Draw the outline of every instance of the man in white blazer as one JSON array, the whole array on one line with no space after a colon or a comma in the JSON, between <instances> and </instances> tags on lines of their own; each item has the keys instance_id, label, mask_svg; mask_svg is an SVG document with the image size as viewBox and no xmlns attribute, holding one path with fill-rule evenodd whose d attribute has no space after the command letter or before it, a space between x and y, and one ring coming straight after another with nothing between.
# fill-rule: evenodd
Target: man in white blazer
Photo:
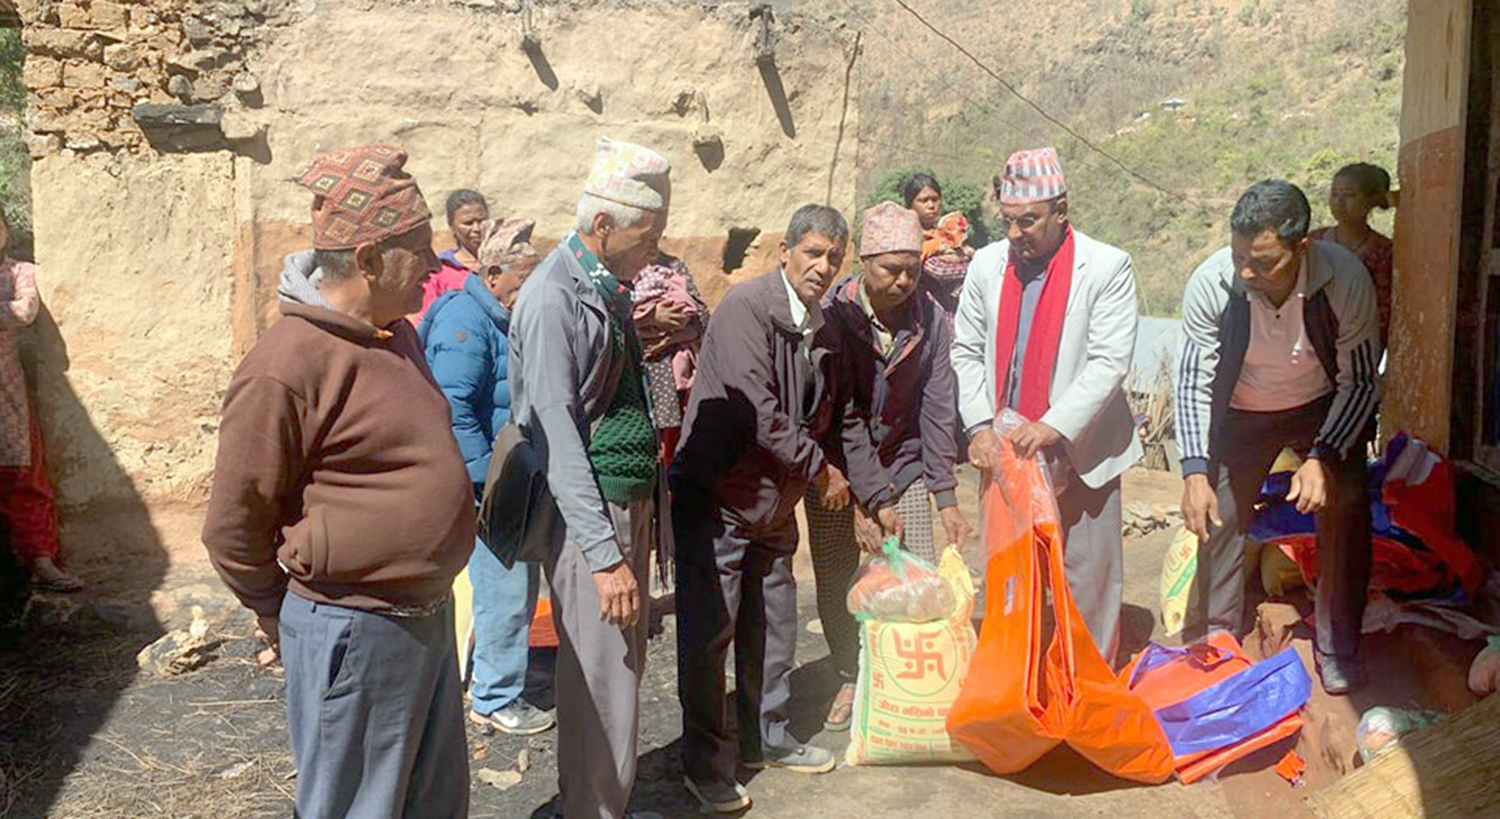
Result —
<instances>
[{"instance_id":1,"label":"man in white blazer","mask_svg":"<svg viewBox=\"0 0 1500 819\"><path fill-rule=\"evenodd\" d=\"M998 440L991 424L1001 409L1012 407L1029 421L1010 435L1023 458L1041 451L1049 465L1064 533L1066 574L1078 607L1100 652L1112 663L1118 646L1123 583L1120 476L1143 453L1122 388L1133 355L1138 321L1135 280L1129 254L1077 232L1068 221L1066 187L1056 150L1050 147L1013 153L997 186L1001 222L1007 237L978 251L970 265L955 316L951 357L959 387L959 412L970 438L969 459L980 470L989 469Z\"/></svg>"}]
</instances>

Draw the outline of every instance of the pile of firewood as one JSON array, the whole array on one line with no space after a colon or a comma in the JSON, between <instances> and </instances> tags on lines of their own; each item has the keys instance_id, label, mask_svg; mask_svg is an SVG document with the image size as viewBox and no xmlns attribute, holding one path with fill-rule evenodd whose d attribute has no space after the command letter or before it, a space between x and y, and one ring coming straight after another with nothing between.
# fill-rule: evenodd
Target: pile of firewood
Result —
<instances>
[{"instance_id":1,"label":"pile of firewood","mask_svg":"<svg viewBox=\"0 0 1500 819\"><path fill-rule=\"evenodd\" d=\"M1156 470L1171 470L1174 465L1167 446L1175 440L1175 411L1173 397L1173 385L1169 365L1163 361L1145 394L1132 392L1127 393L1133 414L1137 422L1137 433L1141 438L1145 451L1141 466Z\"/></svg>"}]
</instances>

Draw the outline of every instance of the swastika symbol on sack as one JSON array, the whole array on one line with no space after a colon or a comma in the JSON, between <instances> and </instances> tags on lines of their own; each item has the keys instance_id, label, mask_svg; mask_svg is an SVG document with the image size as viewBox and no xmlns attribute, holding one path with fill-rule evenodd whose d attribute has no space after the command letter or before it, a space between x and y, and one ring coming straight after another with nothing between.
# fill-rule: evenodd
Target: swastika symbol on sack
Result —
<instances>
[{"instance_id":1,"label":"swastika symbol on sack","mask_svg":"<svg viewBox=\"0 0 1500 819\"><path fill-rule=\"evenodd\" d=\"M898 634L895 640L895 654L904 661L904 668L896 674L897 679L921 679L930 672L934 672L941 678L947 677L943 661L943 655L934 649L934 644L942 635L941 631L916 633L909 639L904 639Z\"/></svg>"},{"instance_id":2,"label":"swastika symbol on sack","mask_svg":"<svg viewBox=\"0 0 1500 819\"><path fill-rule=\"evenodd\" d=\"M924 627L903 623L888 623L876 626L870 635L877 666L885 671L885 681L893 685L886 692L897 696L928 697L960 682L956 675L960 661L957 651L957 642L951 628L944 623Z\"/></svg>"}]
</instances>

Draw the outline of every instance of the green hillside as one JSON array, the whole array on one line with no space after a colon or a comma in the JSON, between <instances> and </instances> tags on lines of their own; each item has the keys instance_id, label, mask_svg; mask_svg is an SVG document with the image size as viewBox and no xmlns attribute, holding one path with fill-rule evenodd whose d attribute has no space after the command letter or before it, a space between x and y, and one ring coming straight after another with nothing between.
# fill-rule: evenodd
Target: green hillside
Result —
<instances>
[{"instance_id":1,"label":"green hillside","mask_svg":"<svg viewBox=\"0 0 1500 819\"><path fill-rule=\"evenodd\" d=\"M781 4L801 12L833 15L862 33L859 188L869 200L895 170L925 165L943 177L983 186L1013 149L1049 144L1059 147L1069 179L1072 218L1082 230L1133 252L1146 312L1175 315L1184 281L1195 265L1227 240L1227 214L1242 188L1264 177L1285 177L1303 186L1315 204L1315 222L1327 221L1326 192L1332 171L1348 161L1371 161L1395 171L1406 3L1401 0L1064 0L1028 8L964 0L906 0L907 4L1056 119L1110 155L1098 153L1024 103L892 0L805 0ZM1183 102L1175 112L1163 104L1174 97ZM1389 231L1388 213L1375 223Z\"/></svg>"}]
</instances>

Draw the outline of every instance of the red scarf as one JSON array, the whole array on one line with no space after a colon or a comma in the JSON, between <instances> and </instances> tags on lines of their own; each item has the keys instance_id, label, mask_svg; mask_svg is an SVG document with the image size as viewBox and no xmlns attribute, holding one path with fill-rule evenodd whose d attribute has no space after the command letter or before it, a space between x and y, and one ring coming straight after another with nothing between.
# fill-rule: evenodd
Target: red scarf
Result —
<instances>
[{"instance_id":1,"label":"red scarf","mask_svg":"<svg viewBox=\"0 0 1500 819\"><path fill-rule=\"evenodd\" d=\"M1017 406L1012 408L1031 421L1039 420L1050 406L1050 390L1071 284L1074 262L1074 233L1068 225L1061 246L1047 263L1046 279L1031 325L1025 351ZM1006 388L1017 335L1023 287L1013 256L1007 263L1001 292L996 337L996 407L1006 407Z\"/></svg>"}]
</instances>

